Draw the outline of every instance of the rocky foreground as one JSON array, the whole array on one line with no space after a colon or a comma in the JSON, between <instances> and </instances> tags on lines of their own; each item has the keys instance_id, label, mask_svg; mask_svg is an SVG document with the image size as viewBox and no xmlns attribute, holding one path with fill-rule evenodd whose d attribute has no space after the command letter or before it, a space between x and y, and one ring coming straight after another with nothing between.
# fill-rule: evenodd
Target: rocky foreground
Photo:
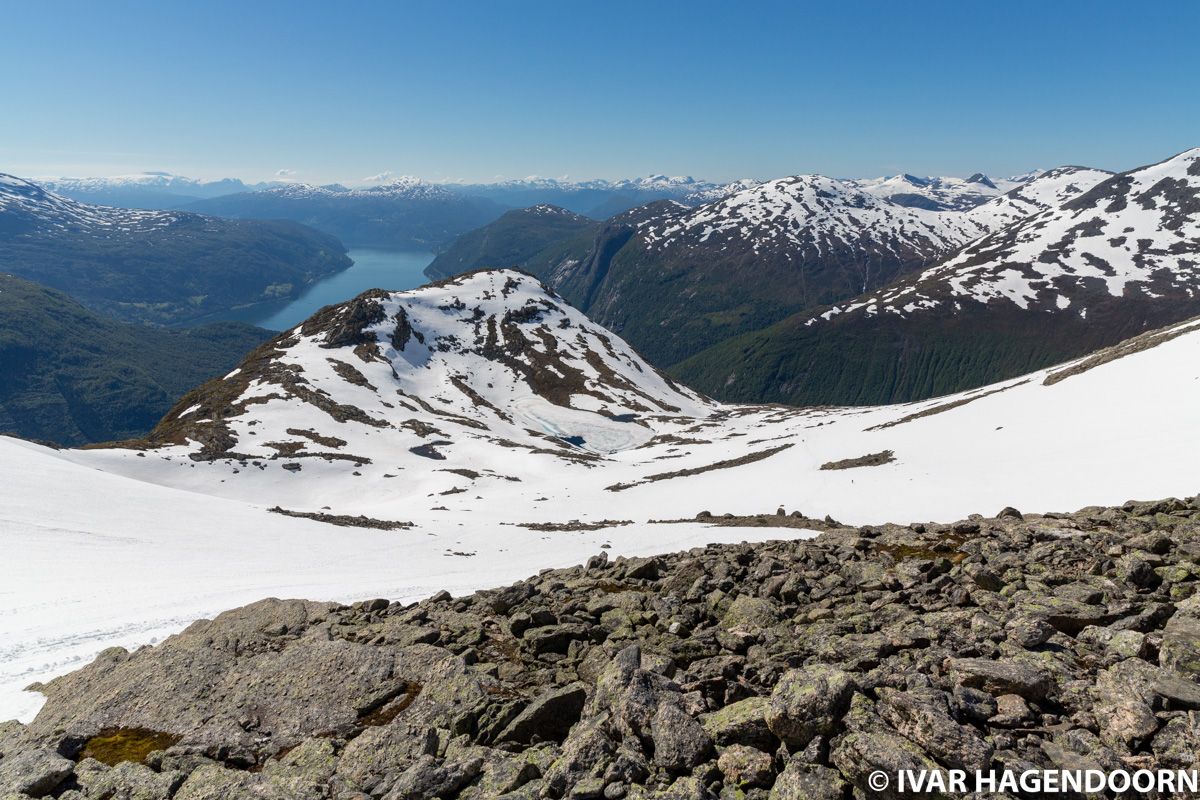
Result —
<instances>
[{"instance_id":1,"label":"rocky foreground","mask_svg":"<svg viewBox=\"0 0 1200 800\"><path fill-rule=\"evenodd\" d=\"M105 651L92 665L43 686L48 702L32 725L0 724L0 797L352 800L517 798L811 799L897 796L867 789L867 776L875 769L1191 768L1200 743L1200 497L1023 517L1014 509L957 523L828 529L815 540L716 546L650 559L591 559L587 566L548 572L511 586L458 599L442 594L408 607L379 599L348 606L271 599L200 622L152 649Z\"/></svg>"}]
</instances>

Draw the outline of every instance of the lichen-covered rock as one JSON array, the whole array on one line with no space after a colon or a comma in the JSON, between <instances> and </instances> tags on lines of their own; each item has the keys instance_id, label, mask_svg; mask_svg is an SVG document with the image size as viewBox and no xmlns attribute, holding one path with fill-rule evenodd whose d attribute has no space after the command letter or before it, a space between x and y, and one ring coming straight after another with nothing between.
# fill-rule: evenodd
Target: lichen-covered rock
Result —
<instances>
[{"instance_id":1,"label":"lichen-covered rock","mask_svg":"<svg viewBox=\"0 0 1200 800\"><path fill-rule=\"evenodd\" d=\"M843 670L824 665L813 665L784 673L773 690L767 712L766 721L771 732L791 747L801 749L816 736L830 733L837 719L847 708L855 687L853 678Z\"/></svg>"},{"instance_id":2,"label":"lichen-covered rock","mask_svg":"<svg viewBox=\"0 0 1200 800\"><path fill-rule=\"evenodd\" d=\"M881 771L890 776L896 776L901 770L926 771L936 770L939 766L918 745L898 734L883 728L870 731L857 731L846 734L837 741L830 755L831 763L836 766L845 780L870 796L892 800L904 797L894 780L884 791L878 791L867 783L871 772Z\"/></svg>"},{"instance_id":3,"label":"lichen-covered rock","mask_svg":"<svg viewBox=\"0 0 1200 800\"><path fill-rule=\"evenodd\" d=\"M770 786L775 773L774 768L774 760L772 756L758 749L741 745L731 745L721 751L717 764L727 784L740 787L757 787Z\"/></svg>"},{"instance_id":4,"label":"lichen-covered rock","mask_svg":"<svg viewBox=\"0 0 1200 800\"><path fill-rule=\"evenodd\" d=\"M1159 722L1153 711L1153 666L1137 659L1128 659L1101 672L1095 684L1095 712L1100 728L1100 736L1109 745L1123 750L1137 747L1157 731Z\"/></svg>"},{"instance_id":5,"label":"lichen-covered rock","mask_svg":"<svg viewBox=\"0 0 1200 800\"><path fill-rule=\"evenodd\" d=\"M1188 675L1194 680L1200 681L1200 617L1178 614L1168 621L1164 630L1160 652L1160 663L1167 668Z\"/></svg>"},{"instance_id":6,"label":"lichen-covered rock","mask_svg":"<svg viewBox=\"0 0 1200 800\"><path fill-rule=\"evenodd\" d=\"M544 741L562 741L580 718L586 699L586 689L580 681L559 689L554 689L538 697L520 712L497 737L497 742L511 742L527 744L537 739Z\"/></svg>"},{"instance_id":7,"label":"lichen-covered rock","mask_svg":"<svg viewBox=\"0 0 1200 800\"><path fill-rule=\"evenodd\" d=\"M174 770L155 771L144 765L131 762L119 763L111 768L91 759L86 759L77 765L74 777L88 798L109 798L113 800L170 800L186 778L184 773Z\"/></svg>"},{"instance_id":8,"label":"lichen-covered rock","mask_svg":"<svg viewBox=\"0 0 1200 800\"><path fill-rule=\"evenodd\" d=\"M1045 699L1054 686L1051 675L1037 663L1030 660L1007 659L1001 660L974 658L957 658L948 660L946 667L963 685L985 691L995 696L1003 694L1016 694L1032 700Z\"/></svg>"},{"instance_id":9,"label":"lichen-covered rock","mask_svg":"<svg viewBox=\"0 0 1200 800\"><path fill-rule=\"evenodd\" d=\"M779 775L772 786L769 796L770 800L841 800L845 795L845 781L842 775L835 769L798 760L791 760Z\"/></svg>"},{"instance_id":10,"label":"lichen-covered rock","mask_svg":"<svg viewBox=\"0 0 1200 800\"><path fill-rule=\"evenodd\" d=\"M778 742L766 723L770 702L769 698L761 697L750 697L745 699L731 703L716 711L703 717L703 724L709 735L718 746L744 745L768 751L772 751Z\"/></svg>"},{"instance_id":11,"label":"lichen-covered rock","mask_svg":"<svg viewBox=\"0 0 1200 800\"><path fill-rule=\"evenodd\" d=\"M951 717L948 697L944 693L933 690L900 691L883 687L879 693L879 701L876 706L877 713L898 732L921 747L941 763L949 767L973 772L986 770L990 763L993 749L972 727L958 723Z\"/></svg>"},{"instance_id":12,"label":"lichen-covered rock","mask_svg":"<svg viewBox=\"0 0 1200 800\"><path fill-rule=\"evenodd\" d=\"M650 731L654 746L653 762L671 771L686 771L701 763L712 750L712 742L700 722L684 712L678 703L664 700L659 706L650 724Z\"/></svg>"}]
</instances>

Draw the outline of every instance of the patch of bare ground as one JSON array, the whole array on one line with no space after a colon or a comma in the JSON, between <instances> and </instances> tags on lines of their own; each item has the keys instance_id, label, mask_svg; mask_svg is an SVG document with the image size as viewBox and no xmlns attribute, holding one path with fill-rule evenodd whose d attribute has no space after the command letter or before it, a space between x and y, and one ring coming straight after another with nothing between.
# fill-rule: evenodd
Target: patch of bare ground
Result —
<instances>
[{"instance_id":1,"label":"patch of bare ground","mask_svg":"<svg viewBox=\"0 0 1200 800\"><path fill-rule=\"evenodd\" d=\"M639 445L639 449L652 447L660 445L697 445L710 444L711 440L695 438L683 437L673 434L658 434L643 444Z\"/></svg>"},{"instance_id":2,"label":"patch of bare ground","mask_svg":"<svg viewBox=\"0 0 1200 800\"><path fill-rule=\"evenodd\" d=\"M273 513L291 517L308 519L323 523L345 527L369 528L383 530L392 530L411 529L415 525L411 522L375 519L361 515L337 515L320 512L302 512L276 506L268 510Z\"/></svg>"},{"instance_id":3,"label":"patch of bare ground","mask_svg":"<svg viewBox=\"0 0 1200 800\"><path fill-rule=\"evenodd\" d=\"M456 474L474 481L482 474L474 470L463 468L445 468L438 471Z\"/></svg>"},{"instance_id":4,"label":"patch of bare ground","mask_svg":"<svg viewBox=\"0 0 1200 800\"><path fill-rule=\"evenodd\" d=\"M336 437L323 435L310 429L287 428L285 432L290 435L303 437L323 446L334 448L340 448L346 446L347 441Z\"/></svg>"},{"instance_id":5,"label":"patch of bare ground","mask_svg":"<svg viewBox=\"0 0 1200 800\"><path fill-rule=\"evenodd\" d=\"M881 430L954 409L965 405L976 400L1011 389L1029 382L1029 378L1005 386L934 406L889 422L867 428L866 430L871 431Z\"/></svg>"},{"instance_id":6,"label":"patch of bare ground","mask_svg":"<svg viewBox=\"0 0 1200 800\"><path fill-rule=\"evenodd\" d=\"M1049 373L1043 381L1043 385L1049 386L1071 377L1128 355L1148 350L1186 334L1200 329L1200 318L1195 318L1185 323L1166 330L1158 330L1142 334L1119 344L1099 351L1067 367Z\"/></svg>"},{"instance_id":7,"label":"patch of bare ground","mask_svg":"<svg viewBox=\"0 0 1200 800\"><path fill-rule=\"evenodd\" d=\"M880 452L857 457L823 463L820 470L841 470L861 467L880 466L896 461L893 450L885 450Z\"/></svg>"},{"instance_id":8,"label":"patch of bare ground","mask_svg":"<svg viewBox=\"0 0 1200 800\"><path fill-rule=\"evenodd\" d=\"M583 522L579 520L573 520L563 523L544 522L536 523L516 523L516 526L540 532L556 532L593 531L606 528L624 526L633 524L633 520L610 520L606 519L593 522Z\"/></svg>"},{"instance_id":9,"label":"patch of bare ground","mask_svg":"<svg viewBox=\"0 0 1200 800\"><path fill-rule=\"evenodd\" d=\"M271 459L283 457L292 458L298 458L321 459L332 462L335 461L342 461L351 462L359 466L372 463L371 458L344 453L306 452L299 451L288 453L282 453L278 456L272 456Z\"/></svg>"},{"instance_id":10,"label":"patch of bare ground","mask_svg":"<svg viewBox=\"0 0 1200 800\"><path fill-rule=\"evenodd\" d=\"M618 483L604 488L609 491L621 491L648 483L695 475L717 470L732 468L759 461L770 457L791 447L791 443L752 453L733 459L723 460L699 467L688 468L676 471L653 474L640 481L629 483Z\"/></svg>"},{"instance_id":11,"label":"patch of bare ground","mask_svg":"<svg viewBox=\"0 0 1200 800\"><path fill-rule=\"evenodd\" d=\"M372 391L378 392L378 389L355 367L343 361L336 359L327 357L326 361L330 364L337 375L350 384L370 389Z\"/></svg>"},{"instance_id":12,"label":"patch of bare ground","mask_svg":"<svg viewBox=\"0 0 1200 800\"><path fill-rule=\"evenodd\" d=\"M699 523L719 527L762 527L819 530L829 530L844 527L841 523L828 516L823 519L810 518L798 511L787 513L781 508L775 512L750 515L738 515L727 513L715 515L708 511L702 511L692 518L649 520L649 524L682 524Z\"/></svg>"}]
</instances>

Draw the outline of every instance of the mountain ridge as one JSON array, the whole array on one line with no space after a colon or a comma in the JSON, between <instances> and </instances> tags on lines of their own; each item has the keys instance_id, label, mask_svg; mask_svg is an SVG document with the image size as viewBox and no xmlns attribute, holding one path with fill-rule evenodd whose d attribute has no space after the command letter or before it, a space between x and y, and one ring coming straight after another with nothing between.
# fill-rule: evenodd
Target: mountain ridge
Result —
<instances>
[{"instance_id":1,"label":"mountain ridge","mask_svg":"<svg viewBox=\"0 0 1200 800\"><path fill-rule=\"evenodd\" d=\"M905 400L955 391L1063 361L1144 331L1193 316L1200 307L1200 276L1195 265L1200 253L1200 149L1193 149L1153 165L1114 175L1082 170L1047 172L1048 194L1031 198L1026 185L1006 200L1012 205L1044 201L1045 207L986 234L942 262L854 300L789 318L772 328L726 342L675 367L673 373L715 395L803 403L872 403Z\"/></svg>"}]
</instances>

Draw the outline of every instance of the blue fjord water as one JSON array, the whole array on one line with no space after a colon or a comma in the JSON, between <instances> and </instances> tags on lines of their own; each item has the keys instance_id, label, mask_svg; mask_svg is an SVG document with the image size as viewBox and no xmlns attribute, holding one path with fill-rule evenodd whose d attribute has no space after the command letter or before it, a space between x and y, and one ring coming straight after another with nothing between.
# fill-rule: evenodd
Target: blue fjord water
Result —
<instances>
[{"instance_id":1,"label":"blue fjord water","mask_svg":"<svg viewBox=\"0 0 1200 800\"><path fill-rule=\"evenodd\" d=\"M285 302L260 304L221 315L221 319L242 321L271 330L285 330L303 321L323 306L345 301L368 289L404 290L418 287L428 282L422 270L434 259L434 253L419 251L402 251L360 248L347 251L354 264L350 268L321 280L308 287L299 297Z\"/></svg>"}]
</instances>

